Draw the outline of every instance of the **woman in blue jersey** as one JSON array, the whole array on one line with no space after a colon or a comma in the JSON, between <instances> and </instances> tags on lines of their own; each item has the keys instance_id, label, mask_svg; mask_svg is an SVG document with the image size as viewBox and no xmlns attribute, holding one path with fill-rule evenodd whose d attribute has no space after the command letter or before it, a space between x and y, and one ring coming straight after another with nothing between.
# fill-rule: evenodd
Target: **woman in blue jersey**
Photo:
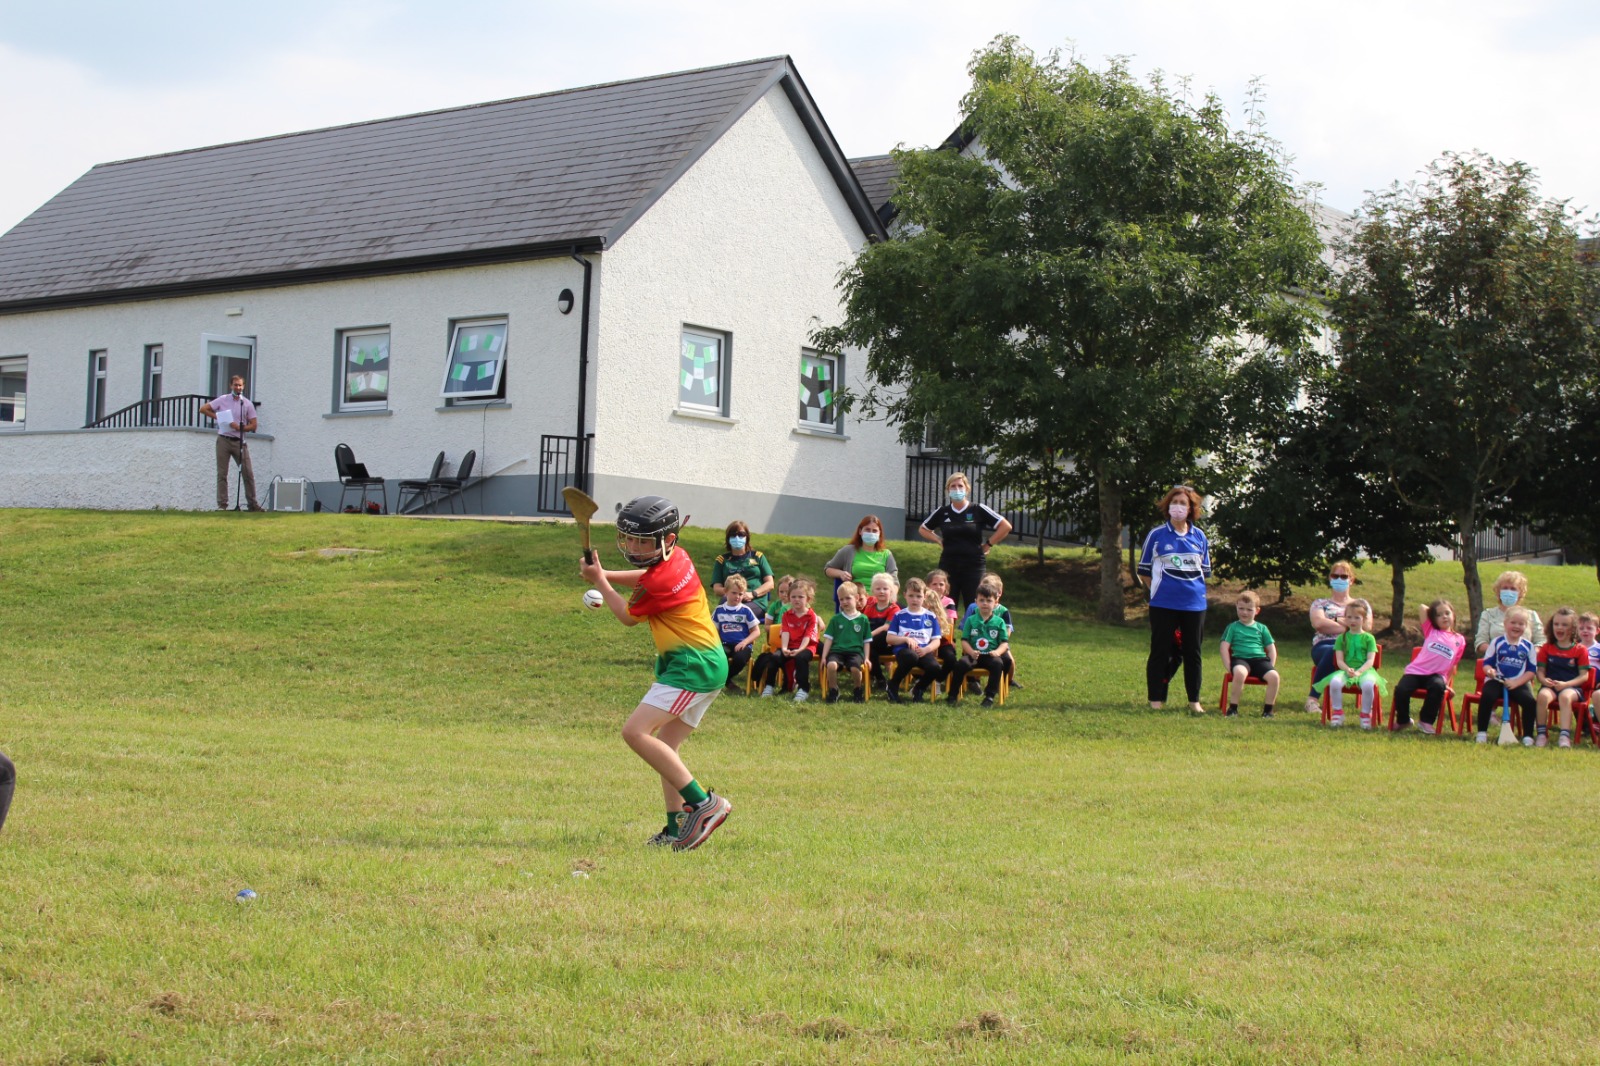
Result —
<instances>
[{"instance_id":1,"label":"woman in blue jersey","mask_svg":"<svg viewBox=\"0 0 1600 1066\"><path fill-rule=\"evenodd\" d=\"M1151 709L1161 709L1167 697L1169 680L1168 665L1176 634L1181 633L1185 687L1192 714L1206 713L1199 697L1202 683L1202 648L1206 603L1206 581L1212 570L1207 536L1192 523L1203 514L1200 496L1189 486L1176 486L1164 496L1157 510L1167 521L1151 530L1145 539L1138 567L1139 580L1148 587L1151 642L1147 668L1147 690Z\"/></svg>"}]
</instances>

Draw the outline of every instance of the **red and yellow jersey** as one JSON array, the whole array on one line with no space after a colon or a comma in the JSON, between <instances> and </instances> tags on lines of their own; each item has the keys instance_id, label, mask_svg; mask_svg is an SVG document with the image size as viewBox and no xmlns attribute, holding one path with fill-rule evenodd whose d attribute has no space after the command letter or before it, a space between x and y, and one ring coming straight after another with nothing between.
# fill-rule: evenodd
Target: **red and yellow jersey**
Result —
<instances>
[{"instance_id":1,"label":"red and yellow jersey","mask_svg":"<svg viewBox=\"0 0 1600 1066\"><path fill-rule=\"evenodd\" d=\"M660 683L695 692L713 692L726 685L728 666L718 631L712 621L703 588L691 558L682 547L676 548L667 559L647 569L635 588L628 607L630 615L647 619L658 653L654 670Z\"/></svg>"}]
</instances>

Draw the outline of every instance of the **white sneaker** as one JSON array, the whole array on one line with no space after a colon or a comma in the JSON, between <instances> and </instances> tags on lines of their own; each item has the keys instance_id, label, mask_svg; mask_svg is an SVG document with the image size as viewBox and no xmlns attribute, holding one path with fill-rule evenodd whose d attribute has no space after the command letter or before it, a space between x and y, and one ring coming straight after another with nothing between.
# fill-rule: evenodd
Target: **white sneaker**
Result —
<instances>
[{"instance_id":1,"label":"white sneaker","mask_svg":"<svg viewBox=\"0 0 1600 1066\"><path fill-rule=\"evenodd\" d=\"M1436 730L1434 725L1424 722L1419 721L1417 725L1418 730L1425 735L1436 735Z\"/></svg>"},{"instance_id":2,"label":"white sneaker","mask_svg":"<svg viewBox=\"0 0 1600 1066\"><path fill-rule=\"evenodd\" d=\"M760 693L761 698L771 698L774 694L774 688L770 685L766 685Z\"/></svg>"},{"instance_id":3,"label":"white sneaker","mask_svg":"<svg viewBox=\"0 0 1600 1066\"><path fill-rule=\"evenodd\" d=\"M1565 735L1559 736L1558 744L1558 748L1568 749L1572 747L1572 742L1570 737Z\"/></svg>"},{"instance_id":4,"label":"white sneaker","mask_svg":"<svg viewBox=\"0 0 1600 1066\"><path fill-rule=\"evenodd\" d=\"M1333 713L1330 717L1330 726L1336 728L1341 727L1344 723L1344 717L1342 713Z\"/></svg>"},{"instance_id":5,"label":"white sneaker","mask_svg":"<svg viewBox=\"0 0 1600 1066\"><path fill-rule=\"evenodd\" d=\"M1307 714L1316 714L1320 715L1320 703L1318 699L1314 697L1308 697L1305 702L1304 709Z\"/></svg>"},{"instance_id":6,"label":"white sneaker","mask_svg":"<svg viewBox=\"0 0 1600 1066\"><path fill-rule=\"evenodd\" d=\"M1522 739L1522 745L1525 747L1534 747L1534 738L1531 736L1524 736Z\"/></svg>"},{"instance_id":7,"label":"white sneaker","mask_svg":"<svg viewBox=\"0 0 1600 1066\"><path fill-rule=\"evenodd\" d=\"M800 703L806 702L809 698L808 692L803 689L797 689L793 698L793 702Z\"/></svg>"},{"instance_id":8,"label":"white sneaker","mask_svg":"<svg viewBox=\"0 0 1600 1066\"><path fill-rule=\"evenodd\" d=\"M1481 744L1488 744L1488 736L1487 732L1478 732L1476 735L1476 743Z\"/></svg>"},{"instance_id":9,"label":"white sneaker","mask_svg":"<svg viewBox=\"0 0 1600 1066\"><path fill-rule=\"evenodd\" d=\"M1373 726L1372 716L1369 714L1362 714L1360 717L1360 727L1364 730L1371 730Z\"/></svg>"}]
</instances>

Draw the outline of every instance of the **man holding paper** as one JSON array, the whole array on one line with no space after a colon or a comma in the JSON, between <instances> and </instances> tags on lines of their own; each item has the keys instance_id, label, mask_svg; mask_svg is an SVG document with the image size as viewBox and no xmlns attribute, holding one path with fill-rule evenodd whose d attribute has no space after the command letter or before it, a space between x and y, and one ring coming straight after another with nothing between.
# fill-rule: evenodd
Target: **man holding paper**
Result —
<instances>
[{"instance_id":1,"label":"man holding paper","mask_svg":"<svg viewBox=\"0 0 1600 1066\"><path fill-rule=\"evenodd\" d=\"M241 375L234 375L231 380L231 391L203 405L200 409L201 414L216 420L218 432L216 443L216 493L218 510L229 510L229 486L230 460L238 463L242 471L249 511L263 511L257 500L255 482L250 456L244 445L243 434L257 429L257 414L253 403L243 395L244 381Z\"/></svg>"}]
</instances>

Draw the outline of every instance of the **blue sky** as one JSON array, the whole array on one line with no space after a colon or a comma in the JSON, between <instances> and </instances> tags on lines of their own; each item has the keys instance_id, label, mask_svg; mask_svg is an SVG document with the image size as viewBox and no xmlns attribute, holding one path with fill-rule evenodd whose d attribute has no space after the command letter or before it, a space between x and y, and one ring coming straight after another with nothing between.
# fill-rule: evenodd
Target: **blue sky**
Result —
<instances>
[{"instance_id":1,"label":"blue sky","mask_svg":"<svg viewBox=\"0 0 1600 1066\"><path fill-rule=\"evenodd\" d=\"M1000 32L1013 32L1038 51L1070 44L1090 62L1127 55L1136 71L1189 75L1196 90L1214 89L1238 115L1251 77L1265 81L1268 128L1294 155L1299 178L1322 183L1324 202L1353 209L1368 190L1407 179L1443 151L1477 148L1536 167L1546 193L1600 209L1600 138L1594 137L1593 72L1600 69L1600 5L1559 2L1500 3L1351 0L1331 14L1260 2L953 0L854 2L814 0L806 5L610 0L581 4L484 0L282 0L270 5L205 4L182 0L106 3L0 0L0 232L9 228L97 162L776 54L791 54L843 148L854 156L937 142L956 124L970 54Z\"/></svg>"}]
</instances>

